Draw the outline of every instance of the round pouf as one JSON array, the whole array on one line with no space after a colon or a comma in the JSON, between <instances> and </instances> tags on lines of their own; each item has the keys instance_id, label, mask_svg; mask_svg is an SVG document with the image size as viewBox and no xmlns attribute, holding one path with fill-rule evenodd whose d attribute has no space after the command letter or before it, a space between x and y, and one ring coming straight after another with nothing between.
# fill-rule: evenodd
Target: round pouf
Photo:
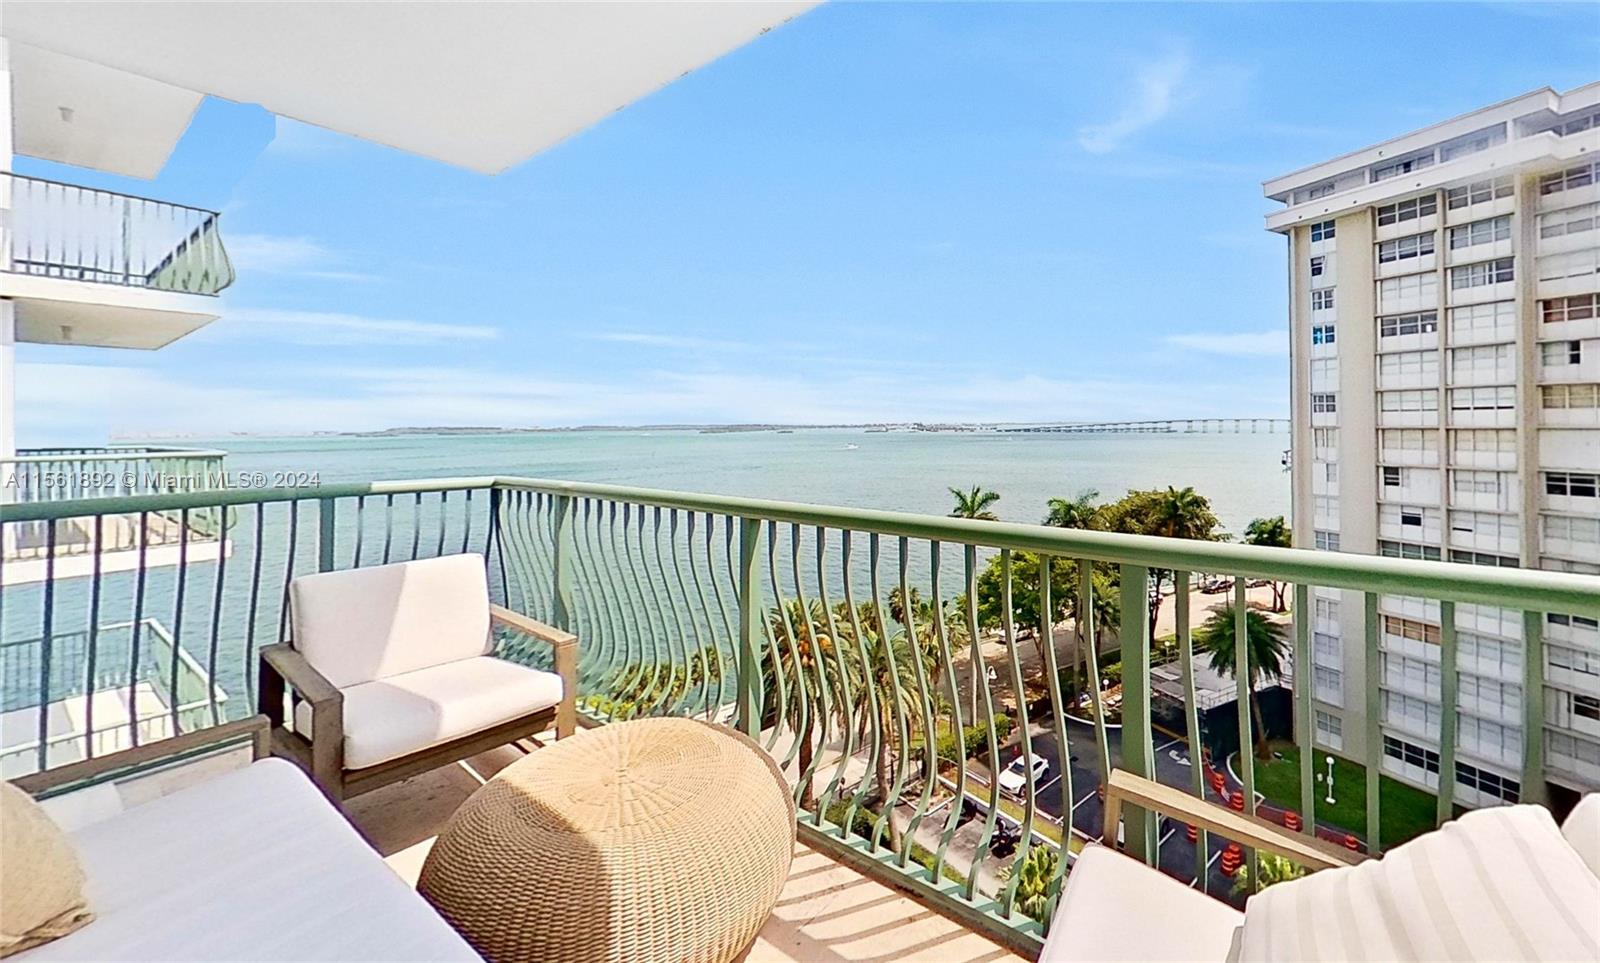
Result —
<instances>
[{"instance_id":1,"label":"round pouf","mask_svg":"<svg viewBox=\"0 0 1600 963\"><path fill-rule=\"evenodd\" d=\"M601 726L541 749L508 767L477 790L456 812L431 849L420 875L419 890L490 963L702 963L729 961L747 948L770 915L788 875L795 836L795 807L778 768L758 746L742 734L692 719L648 719Z\"/></svg>"}]
</instances>

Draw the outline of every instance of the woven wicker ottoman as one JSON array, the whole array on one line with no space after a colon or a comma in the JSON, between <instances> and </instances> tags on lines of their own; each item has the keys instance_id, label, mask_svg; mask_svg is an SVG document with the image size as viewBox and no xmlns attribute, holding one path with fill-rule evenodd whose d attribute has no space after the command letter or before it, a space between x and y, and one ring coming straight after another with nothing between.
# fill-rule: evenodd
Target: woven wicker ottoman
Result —
<instances>
[{"instance_id":1,"label":"woven wicker ottoman","mask_svg":"<svg viewBox=\"0 0 1600 963\"><path fill-rule=\"evenodd\" d=\"M686 719L647 719L608 725L562 740L512 764L476 791L457 811L435 843L420 874L419 890L490 963L656 963L716 963L733 959L748 947L770 915L788 875L795 836L794 803L776 765L750 739L728 729Z\"/></svg>"}]
</instances>

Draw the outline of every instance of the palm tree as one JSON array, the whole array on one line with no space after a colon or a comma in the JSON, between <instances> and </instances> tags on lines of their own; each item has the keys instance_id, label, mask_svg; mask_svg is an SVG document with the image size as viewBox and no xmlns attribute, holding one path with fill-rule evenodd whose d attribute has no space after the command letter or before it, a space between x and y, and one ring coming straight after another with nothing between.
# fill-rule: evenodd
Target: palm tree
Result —
<instances>
[{"instance_id":1,"label":"palm tree","mask_svg":"<svg viewBox=\"0 0 1600 963\"><path fill-rule=\"evenodd\" d=\"M1090 489L1080 492L1076 499L1052 498L1047 501L1048 511L1043 523L1048 526L1070 529L1088 529L1096 527L1099 521L1100 506L1095 503L1099 496L1099 491Z\"/></svg>"},{"instance_id":2,"label":"palm tree","mask_svg":"<svg viewBox=\"0 0 1600 963\"><path fill-rule=\"evenodd\" d=\"M1256 518L1249 523L1244 532L1244 540L1247 544L1286 548L1292 545L1291 531L1282 515L1269 518ZM1287 584L1275 580L1271 582L1273 593L1273 612L1285 612L1284 596Z\"/></svg>"},{"instance_id":3,"label":"palm tree","mask_svg":"<svg viewBox=\"0 0 1600 963\"><path fill-rule=\"evenodd\" d=\"M999 517L989 508L1000 499L1000 495L993 491L984 489L976 484L970 490L965 492L952 486L949 490L955 499L955 506L948 517L995 521Z\"/></svg>"},{"instance_id":4,"label":"palm tree","mask_svg":"<svg viewBox=\"0 0 1600 963\"><path fill-rule=\"evenodd\" d=\"M1270 620L1258 611L1247 608L1245 612L1250 699L1255 733L1255 747L1258 759L1271 758L1256 687L1263 680L1280 680L1290 645L1282 626ZM1235 609L1231 605L1215 613L1195 632L1193 641L1197 649L1209 654L1210 668L1221 675L1232 678L1236 668Z\"/></svg>"},{"instance_id":5,"label":"palm tree","mask_svg":"<svg viewBox=\"0 0 1600 963\"><path fill-rule=\"evenodd\" d=\"M1201 540L1216 540L1219 522L1207 499L1197 493L1193 487L1177 488L1169 486L1165 491L1131 492L1125 502L1129 503L1123 530L1132 530L1138 533L1170 538ZM1149 612L1149 634L1154 637L1162 603L1161 585L1171 574L1165 569L1152 569Z\"/></svg>"},{"instance_id":6,"label":"palm tree","mask_svg":"<svg viewBox=\"0 0 1600 963\"><path fill-rule=\"evenodd\" d=\"M794 728L799 744L798 766L802 774L809 772L814 758L818 731L824 739L831 723L843 716L841 680L848 677L853 689L859 688L859 672L852 645L838 645L828 633L826 612L820 602L814 599L804 606L797 600L789 600L784 609L769 612L768 626L775 651L765 652L761 674L764 722L775 725L786 721ZM815 803L812 787L807 779L799 804L808 809ZM824 686L827 694L828 719L822 719Z\"/></svg>"}]
</instances>

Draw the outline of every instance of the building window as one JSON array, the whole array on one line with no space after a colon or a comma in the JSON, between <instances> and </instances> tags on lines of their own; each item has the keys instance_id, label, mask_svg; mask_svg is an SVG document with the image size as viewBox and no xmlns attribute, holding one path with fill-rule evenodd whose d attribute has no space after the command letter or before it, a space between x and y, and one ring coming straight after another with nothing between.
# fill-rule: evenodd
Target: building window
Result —
<instances>
[{"instance_id":1,"label":"building window","mask_svg":"<svg viewBox=\"0 0 1600 963\"><path fill-rule=\"evenodd\" d=\"M1546 649L1548 662L1551 667L1600 678L1600 655L1586 650L1550 644ZM1546 621L1553 621L1548 615Z\"/></svg>"},{"instance_id":2,"label":"building window","mask_svg":"<svg viewBox=\"0 0 1600 963\"><path fill-rule=\"evenodd\" d=\"M1498 198L1508 197L1514 192L1511 177L1501 177L1490 180L1477 181L1466 185L1447 189L1446 194L1447 209L1453 210L1482 203L1486 203Z\"/></svg>"},{"instance_id":3,"label":"building window","mask_svg":"<svg viewBox=\"0 0 1600 963\"><path fill-rule=\"evenodd\" d=\"M1383 740L1385 754L1406 764L1421 768L1428 772L1439 773L1439 756L1437 752L1405 742L1395 737L1385 734Z\"/></svg>"},{"instance_id":4,"label":"building window","mask_svg":"<svg viewBox=\"0 0 1600 963\"><path fill-rule=\"evenodd\" d=\"M1456 762L1458 784L1477 790L1482 795L1500 799L1510 803L1518 803L1520 796L1520 784L1518 780L1476 767L1464 762Z\"/></svg>"},{"instance_id":5,"label":"building window","mask_svg":"<svg viewBox=\"0 0 1600 963\"><path fill-rule=\"evenodd\" d=\"M1337 705L1342 705L1342 671L1333 667L1313 665L1313 683L1316 699Z\"/></svg>"},{"instance_id":6,"label":"building window","mask_svg":"<svg viewBox=\"0 0 1600 963\"><path fill-rule=\"evenodd\" d=\"M1464 714L1459 716L1458 736L1461 748L1474 754L1512 764L1520 763L1522 754L1522 737L1521 730L1482 718Z\"/></svg>"},{"instance_id":7,"label":"building window","mask_svg":"<svg viewBox=\"0 0 1600 963\"><path fill-rule=\"evenodd\" d=\"M1382 475L1382 483L1384 487L1401 487L1402 483L1402 468L1390 466L1385 466L1381 469Z\"/></svg>"},{"instance_id":8,"label":"building window","mask_svg":"<svg viewBox=\"0 0 1600 963\"><path fill-rule=\"evenodd\" d=\"M1600 316L1600 293L1547 299L1540 302L1541 318L1543 322L1557 322L1588 319Z\"/></svg>"},{"instance_id":9,"label":"building window","mask_svg":"<svg viewBox=\"0 0 1600 963\"><path fill-rule=\"evenodd\" d=\"M1337 395L1333 393L1313 393L1311 397L1312 413L1335 413L1337 409Z\"/></svg>"},{"instance_id":10,"label":"building window","mask_svg":"<svg viewBox=\"0 0 1600 963\"><path fill-rule=\"evenodd\" d=\"M1382 615L1382 627L1385 634L1413 641L1434 645L1440 645L1440 627L1415 620L1389 615Z\"/></svg>"},{"instance_id":11,"label":"building window","mask_svg":"<svg viewBox=\"0 0 1600 963\"><path fill-rule=\"evenodd\" d=\"M1437 297L1437 275L1431 271L1426 273L1405 275L1381 280L1378 285L1380 305L1392 299L1407 299L1414 298L1431 300Z\"/></svg>"},{"instance_id":12,"label":"building window","mask_svg":"<svg viewBox=\"0 0 1600 963\"><path fill-rule=\"evenodd\" d=\"M1386 412L1425 412L1438 410L1438 391L1430 389L1417 390L1379 391L1380 410Z\"/></svg>"},{"instance_id":13,"label":"building window","mask_svg":"<svg viewBox=\"0 0 1600 963\"><path fill-rule=\"evenodd\" d=\"M1573 278L1586 278L1600 272L1600 247L1543 256L1538 259L1538 279L1542 281L1552 281Z\"/></svg>"},{"instance_id":14,"label":"building window","mask_svg":"<svg viewBox=\"0 0 1600 963\"><path fill-rule=\"evenodd\" d=\"M1314 530L1314 545L1316 550L1340 552L1340 538L1338 532L1322 530Z\"/></svg>"},{"instance_id":15,"label":"building window","mask_svg":"<svg viewBox=\"0 0 1600 963\"><path fill-rule=\"evenodd\" d=\"M1600 223L1600 203L1590 203L1566 209L1552 212L1542 215L1539 220L1540 238L1550 238L1578 234L1594 230Z\"/></svg>"},{"instance_id":16,"label":"building window","mask_svg":"<svg viewBox=\"0 0 1600 963\"><path fill-rule=\"evenodd\" d=\"M1452 429L1451 434L1452 452L1459 454L1475 452L1498 453L1515 453L1517 449L1515 429Z\"/></svg>"},{"instance_id":17,"label":"building window","mask_svg":"<svg viewBox=\"0 0 1600 963\"><path fill-rule=\"evenodd\" d=\"M1338 428L1313 428L1313 446L1320 449L1338 449Z\"/></svg>"},{"instance_id":18,"label":"building window","mask_svg":"<svg viewBox=\"0 0 1600 963\"><path fill-rule=\"evenodd\" d=\"M1600 722L1600 700L1590 696L1573 694L1573 713L1578 716Z\"/></svg>"},{"instance_id":19,"label":"building window","mask_svg":"<svg viewBox=\"0 0 1600 963\"><path fill-rule=\"evenodd\" d=\"M1385 263L1414 258L1434 253L1435 249L1435 234L1428 232L1403 237L1381 242L1378 246L1378 263Z\"/></svg>"},{"instance_id":20,"label":"building window","mask_svg":"<svg viewBox=\"0 0 1600 963\"><path fill-rule=\"evenodd\" d=\"M1576 365L1582 363L1582 342L1578 340L1540 343L1541 362L1545 367L1555 366Z\"/></svg>"},{"instance_id":21,"label":"building window","mask_svg":"<svg viewBox=\"0 0 1600 963\"><path fill-rule=\"evenodd\" d=\"M1515 408L1515 386L1492 386L1490 387L1478 387L1456 388L1449 390L1451 411L1486 410L1502 410Z\"/></svg>"},{"instance_id":22,"label":"building window","mask_svg":"<svg viewBox=\"0 0 1600 963\"><path fill-rule=\"evenodd\" d=\"M1451 228L1449 232L1449 247L1453 250L1476 245L1500 241L1509 240L1511 233L1511 219L1508 214Z\"/></svg>"},{"instance_id":23,"label":"building window","mask_svg":"<svg viewBox=\"0 0 1600 963\"><path fill-rule=\"evenodd\" d=\"M1439 353L1435 350L1407 351L1379 355L1378 369L1381 376L1396 377L1410 376L1438 378Z\"/></svg>"},{"instance_id":24,"label":"building window","mask_svg":"<svg viewBox=\"0 0 1600 963\"><path fill-rule=\"evenodd\" d=\"M1339 601L1332 599L1319 598L1314 598L1314 614L1316 619L1331 621L1337 620L1339 613Z\"/></svg>"},{"instance_id":25,"label":"building window","mask_svg":"<svg viewBox=\"0 0 1600 963\"><path fill-rule=\"evenodd\" d=\"M1379 554L1388 557L1422 560L1438 561L1442 559L1441 549L1437 546L1426 545L1418 543L1388 540L1379 540Z\"/></svg>"},{"instance_id":26,"label":"building window","mask_svg":"<svg viewBox=\"0 0 1600 963\"><path fill-rule=\"evenodd\" d=\"M1342 749L1342 723L1339 718L1320 710L1315 710L1316 737L1318 742L1327 747L1336 750Z\"/></svg>"},{"instance_id":27,"label":"building window","mask_svg":"<svg viewBox=\"0 0 1600 963\"><path fill-rule=\"evenodd\" d=\"M1580 384L1545 385L1540 387L1542 407L1546 409L1591 409L1600 407L1600 384L1584 383Z\"/></svg>"},{"instance_id":28,"label":"building window","mask_svg":"<svg viewBox=\"0 0 1600 963\"><path fill-rule=\"evenodd\" d=\"M1600 766L1600 745L1588 741L1559 731L1547 730L1546 735L1548 752L1553 756L1563 757L1592 766Z\"/></svg>"},{"instance_id":29,"label":"building window","mask_svg":"<svg viewBox=\"0 0 1600 963\"><path fill-rule=\"evenodd\" d=\"M1581 517L1558 515L1545 515L1542 519L1542 530L1546 538L1563 540L1574 543L1593 545L1600 544L1600 518Z\"/></svg>"},{"instance_id":30,"label":"building window","mask_svg":"<svg viewBox=\"0 0 1600 963\"><path fill-rule=\"evenodd\" d=\"M1312 224L1310 230L1310 238L1312 242L1335 239L1335 223L1332 219Z\"/></svg>"},{"instance_id":31,"label":"building window","mask_svg":"<svg viewBox=\"0 0 1600 963\"><path fill-rule=\"evenodd\" d=\"M1311 329L1312 345L1330 345L1335 343L1336 339L1335 324L1331 323L1313 325Z\"/></svg>"},{"instance_id":32,"label":"building window","mask_svg":"<svg viewBox=\"0 0 1600 963\"><path fill-rule=\"evenodd\" d=\"M1548 195L1589 186L1600 181L1600 160L1539 177L1538 188L1540 195Z\"/></svg>"},{"instance_id":33,"label":"building window","mask_svg":"<svg viewBox=\"0 0 1600 963\"><path fill-rule=\"evenodd\" d=\"M1512 281L1514 277L1513 258L1501 258L1494 260L1451 268L1450 275L1451 288L1455 290Z\"/></svg>"},{"instance_id":34,"label":"building window","mask_svg":"<svg viewBox=\"0 0 1600 963\"><path fill-rule=\"evenodd\" d=\"M1435 214L1437 209L1437 200L1435 194L1430 193L1419 197L1412 198L1377 207L1377 222L1381 227Z\"/></svg>"},{"instance_id":35,"label":"building window","mask_svg":"<svg viewBox=\"0 0 1600 963\"><path fill-rule=\"evenodd\" d=\"M1453 343L1487 340L1511 341L1515 338L1516 311L1514 301L1497 301L1450 308L1450 338Z\"/></svg>"},{"instance_id":36,"label":"building window","mask_svg":"<svg viewBox=\"0 0 1600 963\"><path fill-rule=\"evenodd\" d=\"M1496 538L1514 539L1520 536L1520 521L1518 516L1468 511L1458 511L1451 514L1450 521L1452 531L1467 534L1474 534Z\"/></svg>"},{"instance_id":37,"label":"building window","mask_svg":"<svg viewBox=\"0 0 1600 963\"><path fill-rule=\"evenodd\" d=\"M1430 166L1435 162L1435 156L1431 147L1427 152L1373 166L1371 170L1370 181L1375 183L1387 179L1395 177Z\"/></svg>"},{"instance_id":38,"label":"building window","mask_svg":"<svg viewBox=\"0 0 1600 963\"><path fill-rule=\"evenodd\" d=\"M1544 474L1546 494L1569 497L1592 498L1600 497L1600 474L1574 472L1546 471Z\"/></svg>"},{"instance_id":39,"label":"building window","mask_svg":"<svg viewBox=\"0 0 1600 963\"><path fill-rule=\"evenodd\" d=\"M1450 557L1451 563L1465 564L1489 567L1520 568L1520 559L1514 556L1507 556L1490 553L1461 550L1452 550Z\"/></svg>"},{"instance_id":40,"label":"building window","mask_svg":"<svg viewBox=\"0 0 1600 963\"><path fill-rule=\"evenodd\" d=\"M1379 317L1380 337L1388 337L1423 333L1436 332L1438 327L1436 311L1421 312Z\"/></svg>"},{"instance_id":41,"label":"building window","mask_svg":"<svg viewBox=\"0 0 1600 963\"><path fill-rule=\"evenodd\" d=\"M1311 304L1312 310L1318 310L1333 309L1335 289L1331 288L1311 290Z\"/></svg>"},{"instance_id":42,"label":"building window","mask_svg":"<svg viewBox=\"0 0 1600 963\"><path fill-rule=\"evenodd\" d=\"M1326 256L1315 256L1310 259L1310 277L1319 277L1324 274L1326 265Z\"/></svg>"}]
</instances>

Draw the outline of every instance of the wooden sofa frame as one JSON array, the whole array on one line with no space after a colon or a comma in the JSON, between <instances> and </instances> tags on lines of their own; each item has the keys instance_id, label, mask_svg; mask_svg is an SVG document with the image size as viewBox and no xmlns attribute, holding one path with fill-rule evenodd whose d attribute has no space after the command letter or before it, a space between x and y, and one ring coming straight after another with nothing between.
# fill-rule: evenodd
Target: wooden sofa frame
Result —
<instances>
[{"instance_id":1,"label":"wooden sofa frame","mask_svg":"<svg viewBox=\"0 0 1600 963\"><path fill-rule=\"evenodd\" d=\"M1305 833L1294 832L1258 816L1248 815L1199 798L1184 791L1118 769L1112 770L1105 794L1103 840L1115 841L1122 808L1125 804L1171 816L1245 846L1275 853L1312 870L1354 865L1364 859L1364 855Z\"/></svg>"},{"instance_id":2,"label":"wooden sofa frame","mask_svg":"<svg viewBox=\"0 0 1600 963\"><path fill-rule=\"evenodd\" d=\"M552 646L556 673L561 677L564 693L561 703L380 764L356 770L344 768L343 694L286 641L260 649L259 712L270 720L272 753L297 763L330 798L337 802L533 735L554 727L558 739L572 735L576 724L577 636L497 605L490 605L490 620ZM313 731L308 735L291 731L285 724L286 689L311 705Z\"/></svg>"}]
</instances>

